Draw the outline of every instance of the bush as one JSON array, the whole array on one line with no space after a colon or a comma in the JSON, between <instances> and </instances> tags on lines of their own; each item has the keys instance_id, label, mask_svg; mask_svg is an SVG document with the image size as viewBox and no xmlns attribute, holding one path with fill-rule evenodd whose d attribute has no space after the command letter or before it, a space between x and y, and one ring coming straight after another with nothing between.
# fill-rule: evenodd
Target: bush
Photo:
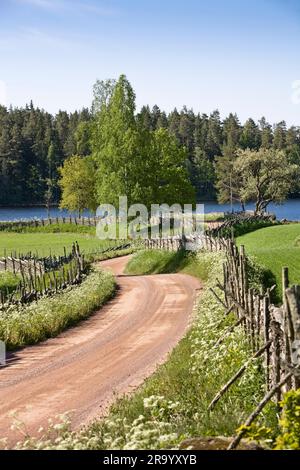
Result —
<instances>
[{"instance_id":1,"label":"bush","mask_svg":"<svg viewBox=\"0 0 300 470\"><path fill-rule=\"evenodd\" d=\"M275 450L289 449L290 450L300 450L300 388L295 391L290 391L285 394L281 404L283 408L282 414L279 423L281 431L279 435L276 440L275 446Z\"/></svg>"},{"instance_id":2,"label":"bush","mask_svg":"<svg viewBox=\"0 0 300 470\"><path fill-rule=\"evenodd\" d=\"M268 220L256 220L250 221L252 220L248 221L242 221L237 223L233 225L233 230L234 237L238 237L243 235L257 230L263 228L275 225L280 225L280 222L276 221ZM220 230L220 235L224 237L231 237L232 235L232 228L228 227Z\"/></svg>"},{"instance_id":3,"label":"bush","mask_svg":"<svg viewBox=\"0 0 300 470\"><path fill-rule=\"evenodd\" d=\"M262 423L254 423L250 426L241 426L238 430L243 430L244 434L249 440L256 441L269 448L275 450L300 450L300 389L285 392L283 399L279 404L282 408L282 412L278 423L274 424L273 427L267 427L260 424ZM270 402L266 407L275 407L274 403ZM259 417L257 421L261 421Z\"/></svg>"},{"instance_id":4,"label":"bush","mask_svg":"<svg viewBox=\"0 0 300 470\"><path fill-rule=\"evenodd\" d=\"M61 292L56 294L52 297L46 297L34 302L27 306L11 306L0 314L0 339L6 343L7 350L39 342L49 337L55 336L63 330L86 318L97 308L103 305L115 293L115 282L114 277L111 273L100 271L95 271L88 275L79 286L72 286Z\"/></svg>"}]
</instances>

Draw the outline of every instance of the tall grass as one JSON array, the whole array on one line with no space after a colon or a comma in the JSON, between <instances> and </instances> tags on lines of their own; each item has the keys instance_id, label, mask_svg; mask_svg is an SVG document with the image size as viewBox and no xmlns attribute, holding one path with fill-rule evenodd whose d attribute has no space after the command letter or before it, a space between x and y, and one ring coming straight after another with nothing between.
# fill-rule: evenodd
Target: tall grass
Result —
<instances>
[{"instance_id":1,"label":"tall grass","mask_svg":"<svg viewBox=\"0 0 300 470\"><path fill-rule=\"evenodd\" d=\"M5 271L7 272L0 272L0 291L2 291L5 295L8 291L10 293L14 291L18 285L20 281L20 277L10 272Z\"/></svg>"}]
</instances>

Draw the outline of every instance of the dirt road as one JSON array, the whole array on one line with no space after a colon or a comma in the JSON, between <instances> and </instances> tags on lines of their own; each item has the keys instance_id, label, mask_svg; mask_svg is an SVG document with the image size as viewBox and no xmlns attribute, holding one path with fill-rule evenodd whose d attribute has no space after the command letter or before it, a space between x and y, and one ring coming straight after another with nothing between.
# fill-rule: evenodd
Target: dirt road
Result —
<instances>
[{"instance_id":1,"label":"dirt road","mask_svg":"<svg viewBox=\"0 0 300 470\"><path fill-rule=\"evenodd\" d=\"M168 353L183 335L187 328L195 297L196 290L200 288L200 284L195 278L180 274L141 276L132 276L121 275L128 260L128 256L102 262L103 268L112 270L116 275L119 288L115 298L84 322L60 335L35 346L26 348L11 355L5 368L0 368L0 437L8 436L10 444L20 439L20 435L9 429L13 419L8 416L13 411L25 425L28 431L34 435L39 427L46 424L48 418L72 409L72 422L74 429L98 416L103 415L115 397L131 391L153 372L158 364L164 361Z\"/></svg>"}]
</instances>

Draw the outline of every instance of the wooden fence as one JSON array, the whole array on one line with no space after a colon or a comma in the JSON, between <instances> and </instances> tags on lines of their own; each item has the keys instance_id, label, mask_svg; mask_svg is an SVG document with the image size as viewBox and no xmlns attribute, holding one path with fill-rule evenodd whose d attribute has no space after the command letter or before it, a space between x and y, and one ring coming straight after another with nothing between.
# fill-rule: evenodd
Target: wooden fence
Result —
<instances>
[{"instance_id":1,"label":"wooden fence","mask_svg":"<svg viewBox=\"0 0 300 470\"><path fill-rule=\"evenodd\" d=\"M68 254L64 246L64 255L58 256L50 254L46 257L39 257L38 253L29 252L24 254L13 251L8 255L4 249L4 256L0 258L0 271L9 271L15 274L22 274L22 272L29 274L30 271L37 272L41 274L59 268L68 263L78 256L79 249L78 242L72 244L72 250Z\"/></svg>"},{"instance_id":2,"label":"wooden fence","mask_svg":"<svg viewBox=\"0 0 300 470\"><path fill-rule=\"evenodd\" d=\"M177 251L181 249L185 249L195 251L202 249L206 249L210 251L219 251L224 249L226 240L221 237L212 237L206 234L199 236L168 237L163 237L148 239L143 240L143 246L147 249L162 249L170 251Z\"/></svg>"},{"instance_id":3,"label":"wooden fence","mask_svg":"<svg viewBox=\"0 0 300 470\"><path fill-rule=\"evenodd\" d=\"M162 249L170 251L177 251L182 248L183 248L184 244L183 239L180 237L171 237L165 238L157 237L159 238L147 239L143 240L143 244L146 249Z\"/></svg>"},{"instance_id":4,"label":"wooden fence","mask_svg":"<svg viewBox=\"0 0 300 470\"><path fill-rule=\"evenodd\" d=\"M7 269L11 268L12 272L20 275L20 281L16 289L10 292L8 288L4 291L0 289L0 310L5 310L11 305L20 303L21 304L28 303L41 297L47 295L51 295L71 285L80 283L82 279L82 275L85 269L84 255L81 253L77 242L73 244L72 253L65 258L61 257L61 264L55 265L52 270L45 270L45 265L42 261L38 261L34 258L24 259L6 258L4 262Z\"/></svg>"},{"instance_id":5,"label":"wooden fence","mask_svg":"<svg viewBox=\"0 0 300 470\"><path fill-rule=\"evenodd\" d=\"M105 249L94 249L86 253L82 253L77 242L73 243L71 252L67 254L64 248L64 256L57 257L51 255L46 258L39 259L35 256L31 255L26 259L26 255L20 255L20 259L13 256L0 259L0 269L4 267L15 274L20 275L21 279L16 289L11 292L8 289L4 292L0 290L0 310L6 310L10 305L19 303L24 304L36 300L45 295L51 295L71 285L80 283L86 266L85 259L93 256L130 248L132 244L125 240L118 240L115 246L111 246Z\"/></svg>"},{"instance_id":6,"label":"wooden fence","mask_svg":"<svg viewBox=\"0 0 300 470\"><path fill-rule=\"evenodd\" d=\"M235 311L236 321L217 342L216 347L229 335L236 326L242 325L249 341L249 345L252 352L252 356L221 389L210 403L208 410L212 410L227 391L242 375L252 361L260 357L264 357L266 388L266 395L245 423L248 427L258 415L269 400L273 398L278 402L282 399L282 392L300 387L300 286L289 286L288 273L288 268L284 267L282 273L282 281L283 303L280 307L271 303L271 291L275 286L265 291L262 286L257 292L250 284L249 273L249 263L242 245L239 250L233 240L227 239L224 244L224 249L226 257L226 261L223 266L223 282L217 281L217 285L224 295L224 300L212 289L215 296L223 305L225 310L225 316ZM231 443L229 449L235 448L239 443L243 434L242 430Z\"/></svg>"}]
</instances>

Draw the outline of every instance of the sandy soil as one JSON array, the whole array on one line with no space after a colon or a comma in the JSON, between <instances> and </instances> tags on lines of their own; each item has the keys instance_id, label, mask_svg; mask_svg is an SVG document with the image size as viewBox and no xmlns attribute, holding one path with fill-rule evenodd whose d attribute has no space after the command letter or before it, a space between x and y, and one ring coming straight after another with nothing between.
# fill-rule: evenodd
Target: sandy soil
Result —
<instances>
[{"instance_id":1,"label":"sandy soil","mask_svg":"<svg viewBox=\"0 0 300 470\"><path fill-rule=\"evenodd\" d=\"M30 434L35 435L39 427L46 424L48 419L66 411L72 410L72 427L77 428L88 423L95 418L104 415L108 407L116 397L132 391L166 359L167 355L184 334L188 326L196 294L201 285L198 280L188 275L178 274L139 276L127 276L122 274L129 257L123 257L101 262L103 268L112 270L117 277L118 289L116 297L84 322L60 335L35 346L25 348L10 355L6 367L0 369L0 437L8 437L10 445L20 439L20 434L10 429L13 419L9 416L13 411L25 425Z\"/></svg>"}]
</instances>

